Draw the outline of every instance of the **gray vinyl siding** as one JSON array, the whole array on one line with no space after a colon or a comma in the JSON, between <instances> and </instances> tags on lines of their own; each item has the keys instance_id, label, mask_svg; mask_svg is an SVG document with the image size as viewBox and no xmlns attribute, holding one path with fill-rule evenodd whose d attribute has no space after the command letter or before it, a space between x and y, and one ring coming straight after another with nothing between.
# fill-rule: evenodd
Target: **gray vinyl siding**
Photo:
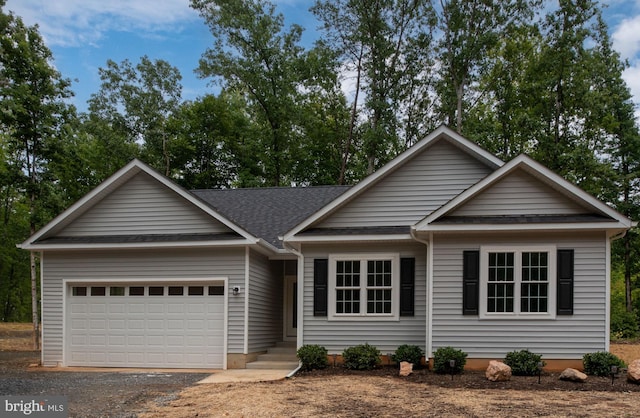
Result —
<instances>
[{"instance_id":1,"label":"gray vinyl siding","mask_svg":"<svg viewBox=\"0 0 640 418\"><path fill-rule=\"evenodd\" d=\"M244 287L245 267L244 248L232 249L217 249L161 250L127 250L126 252L106 251L95 252L89 251L46 252L44 256L42 297L43 337L43 364L49 367L63 361L63 338L64 330L63 279L83 280L89 282L98 279L125 282L142 282L160 279L185 280L227 278L229 288L236 286ZM242 353L244 340L244 297L233 298L227 295L229 299L228 330L228 352L233 353Z\"/></svg>"},{"instance_id":2,"label":"gray vinyl siding","mask_svg":"<svg viewBox=\"0 0 640 418\"><path fill-rule=\"evenodd\" d=\"M440 140L423 151L394 172L386 177L318 225L318 227L344 227L413 225L463 191L490 173L491 169L445 140Z\"/></svg>"},{"instance_id":3,"label":"gray vinyl siding","mask_svg":"<svg viewBox=\"0 0 640 418\"><path fill-rule=\"evenodd\" d=\"M433 350L445 346L452 346L467 352L470 358L502 359L509 351L527 349L549 359L580 359L585 353L604 350L607 330L605 325L606 311L606 235L602 232L579 234L544 234L477 236L461 236L446 238L435 237L434 247L433 292ZM574 314L570 316L558 316L552 320L481 319L477 316L462 316L462 254L464 250L479 250L481 245L494 245L521 246L536 245L556 245L558 249L574 249L575 258L574 293Z\"/></svg>"},{"instance_id":4,"label":"gray vinyl siding","mask_svg":"<svg viewBox=\"0 0 640 418\"><path fill-rule=\"evenodd\" d=\"M213 233L228 232L229 228L222 224L145 173L140 173L129 180L102 200L56 235L63 236L90 236L113 235L156 234L179 233L185 234L194 233Z\"/></svg>"},{"instance_id":5,"label":"gray vinyl siding","mask_svg":"<svg viewBox=\"0 0 640 418\"><path fill-rule=\"evenodd\" d=\"M426 317L426 246L419 244L394 244L393 243L360 245L356 248L352 245L310 246L303 246L304 258L304 327L303 344L318 344L327 348L330 353L340 354L345 348L360 344L368 343L375 346L384 354L395 351L398 346L404 344L417 345L425 349ZM313 317L313 266L315 258L328 258L329 254L344 253L352 253L356 255L360 253L372 254L377 252L382 253L399 252L400 257L414 257L416 262L415 287L415 315L411 317L399 317L399 321L329 321L327 317Z\"/></svg>"},{"instance_id":6,"label":"gray vinyl siding","mask_svg":"<svg viewBox=\"0 0 640 418\"><path fill-rule=\"evenodd\" d=\"M588 212L587 210L522 170L512 173L473 199L467 204L451 214L455 216L487 216L510 215L525 215L529 214L544 215L554 215L583 214Z\"/></svg>"},{"instance_id":7,"label":"gray vinyl siding","mask_svg":"<svg viewBox=\"0 0 640 418\"><path fill-rule=\"evenodd\" d=\"M276 278L270 262L266 256L253 251L250 255L249 294L249 320L248 349L249 353L264 351L278 341L282 341L283 335L282 325L283 299L283 284L282 277Z\"/></svg>"}]
</instances>

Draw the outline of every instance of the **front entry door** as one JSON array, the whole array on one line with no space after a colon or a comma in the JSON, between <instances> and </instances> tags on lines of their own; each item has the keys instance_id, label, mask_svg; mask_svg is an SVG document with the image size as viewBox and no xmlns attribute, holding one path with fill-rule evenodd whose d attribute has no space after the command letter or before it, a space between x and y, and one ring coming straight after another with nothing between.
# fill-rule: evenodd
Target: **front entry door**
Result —
<instances>
[{"instance_id":1,"label":"front entry door","mask_svg":"<svg viewBox=\"0 0 640 418\"><path fill-rule=\"evenodd\" d=\"M295 340L297 336L297 276L285 276L285 340Z\"/></svg>"}]
</instances>

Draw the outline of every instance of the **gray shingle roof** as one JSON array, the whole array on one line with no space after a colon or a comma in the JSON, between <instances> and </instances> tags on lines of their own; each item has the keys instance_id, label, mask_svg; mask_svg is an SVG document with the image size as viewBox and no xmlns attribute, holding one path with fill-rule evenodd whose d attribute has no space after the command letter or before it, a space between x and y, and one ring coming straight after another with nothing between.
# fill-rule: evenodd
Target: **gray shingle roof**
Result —
<instances>
[{"instance_id":1,"label":"gray shingle roof","mask_svg":"<svg viewBox=\"0 0 640 418\"><path fill-rule=\"evenodd\" d=\"M235 189L226 189L192 190L191 193L203 201L225 217L255 236L264 240L278 248L282 248L282 243L278 238L346 191L351 186L315 186L294 188L286 187Z\"/></svg>"}]
</instances>

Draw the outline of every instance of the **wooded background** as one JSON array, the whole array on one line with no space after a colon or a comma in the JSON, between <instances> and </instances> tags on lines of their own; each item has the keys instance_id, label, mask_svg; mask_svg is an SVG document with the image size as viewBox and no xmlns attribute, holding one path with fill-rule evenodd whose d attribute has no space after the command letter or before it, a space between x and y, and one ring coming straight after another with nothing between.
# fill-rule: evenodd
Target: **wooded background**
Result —
<instances>
[{"instance_id":1,"label":"wooded background","mask_svg":"<svg viewBox=\"0 0 640 418\"><path fill-rule=\"evenodd\" d=\"M493 1L489 0L318 0L311 9L322 27L321 39L311 46L301 45L302 26L288 25L273 3L263 0L191 0L191 5L208 25L216 41L202 55L197 73L219 85L219 93L188 101L181 99L181 74L171 63L142 56L138 62L107 62L100 70L101 86L89 99L87 111L80 112L70 104L71 82L54 68L53 57L36 28L25 25L20 17L4 11L5 1L0 0L0 190L1 196L0 321L30 321L31 315L30 255L15 246L132 159L139 158L188 189L355 184L444 123L506 161L523 152L634 220L639 220L640 135L630 92L621 75L627 65L614 49L598 4L587 0L560 0L551 8L540 0ZM612 336L637 337L640 290L637 229L633 229L613 245Z\"/></svg>"}]
</instances>

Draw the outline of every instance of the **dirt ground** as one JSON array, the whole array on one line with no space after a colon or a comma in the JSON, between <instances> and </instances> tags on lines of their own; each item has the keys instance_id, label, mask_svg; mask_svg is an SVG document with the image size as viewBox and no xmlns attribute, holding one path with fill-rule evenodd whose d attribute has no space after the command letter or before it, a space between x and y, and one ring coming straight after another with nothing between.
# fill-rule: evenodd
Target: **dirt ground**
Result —
<instances>
[{"instance_id":1,"label":"dirt ground","mask_svg":"<svg viewBox=\"0 0 640 418\"><path fill-rule=\"evenodd\" d=\"M466 372L457 376L439 375L427 370L418 370L407 378L398 377L396 368L384 367L372 372L354 372L338 367L325 370L298 374L292 378L277 382L191 385L174 396L162 399L151 397L145 404L137 404L131 415L147 418L174 417L314 417L321 416L344 417L505 417L637 417L640 403L640 385L628 383L621 375L614 380L590 376L583 384L559 381L557 374L543 373L539 384L537 377L512 377L512 381L499 383L490 382L480 372ZM6 326L0 323L0 351L31 350L30 326ZM627 362L640 358L640 341L633 344L612 344L610 351ZM109 416L126 416L118 414Z\"/></svg>"}]
</instances>

